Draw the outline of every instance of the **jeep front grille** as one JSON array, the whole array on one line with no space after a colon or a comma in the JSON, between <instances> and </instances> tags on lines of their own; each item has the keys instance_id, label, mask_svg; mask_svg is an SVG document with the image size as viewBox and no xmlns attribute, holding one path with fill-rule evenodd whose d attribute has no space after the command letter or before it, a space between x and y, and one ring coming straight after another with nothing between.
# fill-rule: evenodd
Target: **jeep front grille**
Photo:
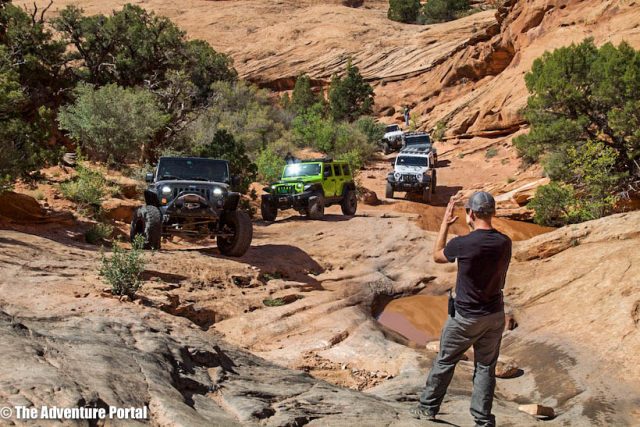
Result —
<instances>
[{"instance_id":1,"label":"jeep front grille","mask_svg":"<svg viewBox=\"0 0 640 427\"><path fill-rule=\"evenodd\" d=\"M290 194L294 193L294 186L289 186L283 185L277 187L277 194Z\"/></svg>"},{"instance_id":2,"label":"jeep front grille","mask_svg":"<svg viewBox=\"0 0 640 427\"><path fill-rule=\"evenodd\" d=\"M181 193L185 192L193 194L196 194L201 196L208 200L210 200L210 190L206 188L191 188L177 187L173 189L173 198L175 198Z\"/></svg>"},{"instance_id":3,"label":"jeep front grille","mask_svg":"<svg viewBox=\"0 0 640 427\"><path fill-rule=\"evenodd\" d=\"M417 182L417 179L415 175L402 175L401 177L401 181L404 182L414 183Z\"/></svg>"}]
</instances>

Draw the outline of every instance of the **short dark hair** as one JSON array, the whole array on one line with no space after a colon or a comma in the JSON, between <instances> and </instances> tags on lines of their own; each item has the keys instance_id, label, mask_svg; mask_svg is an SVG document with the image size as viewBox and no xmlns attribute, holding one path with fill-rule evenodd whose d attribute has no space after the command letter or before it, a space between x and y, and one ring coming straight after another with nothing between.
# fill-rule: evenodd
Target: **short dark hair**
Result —
<instances>
[{"instance_id":1,"label":"short dark hair","mask_svg":"<svg viewBox=\"0 0 640 427\"><path fill-rule=\"evenodd\" d=\"M478 219L487 220L491 219L494 215L496 213L492 212L476 212L474 211L473 213Z\"/></svg>"}]
</instances>

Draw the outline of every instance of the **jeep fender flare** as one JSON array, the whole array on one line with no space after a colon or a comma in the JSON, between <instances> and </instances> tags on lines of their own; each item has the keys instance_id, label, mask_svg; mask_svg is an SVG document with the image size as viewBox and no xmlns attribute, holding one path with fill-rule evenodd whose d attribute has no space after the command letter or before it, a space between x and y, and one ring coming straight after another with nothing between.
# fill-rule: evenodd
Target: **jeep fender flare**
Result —
<instances>
[{"instance_id":1,"label":"jeep fender flare","mask_svg":"<svg viewBox=\"0 0 640 427\"><path fill-rule=\"evenodd\" d=\"M146 206L147 205L154 206L159 208L160 206L160 201L158 197L157 193L151 190L148 189L144 191L144 197Z\"/></svg>"},{"instance_id":2,"label":"jeep fender flare","mask_svg":"<svg viewBox=\"0 0 640 427\"><path fill-rule=\"evenodd\" d=\"M324 198L324 190L321 184L319 183L315 183L311 185L305 192L312 193L320 193Z\"/></svg>"},{"instance_id":3,"label":"jeep fender flare","mask_svg":"<svg viewBox=\"0 0 640 427\"><path fill-rule=\"evenodd\" d=\"M394 172L389 172L387 176L387 182L391 183L395 183L396 181L394 176Z\"/></svg>"}]
</instances>

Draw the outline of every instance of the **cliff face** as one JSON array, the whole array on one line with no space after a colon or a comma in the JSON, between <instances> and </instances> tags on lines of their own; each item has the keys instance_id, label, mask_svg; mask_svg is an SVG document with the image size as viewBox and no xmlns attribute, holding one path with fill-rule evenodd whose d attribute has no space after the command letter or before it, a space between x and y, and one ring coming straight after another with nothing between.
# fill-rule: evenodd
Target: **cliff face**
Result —
<instances>
[{"instance_id":1,"label":"cliff face","mask_svg":"<svg viewBox=\"0 0 640 427\"><path fill-rule=\"evenodd\" d=\"M635 47L640 47L640 10L634 2L591 0L584 1L560 0L541 0L525 1L507 0L495 15L498 27L492 26L485 31L484 40L474 43L451 56L441 64L415 78L378 87L378 100L382 105L395 102L398 97L409 101L420 115L424 127L434 126L437 121L442 120L448 124L447 136L456 138L491 137L514 134L525 125L518 111L526 105L527 93L523 77L535 59L547 51L592 37L598 45L607 42L620 43L623 39Z\"/></svg>"}]
</instances>

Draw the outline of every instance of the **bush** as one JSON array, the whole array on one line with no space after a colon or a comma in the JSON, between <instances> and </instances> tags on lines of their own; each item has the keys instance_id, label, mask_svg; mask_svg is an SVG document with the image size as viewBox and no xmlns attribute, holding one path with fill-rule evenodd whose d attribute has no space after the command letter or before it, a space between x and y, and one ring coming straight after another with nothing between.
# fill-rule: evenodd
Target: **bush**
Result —
<instances>
[{"instance_id":1,"label":"bush","mask_svg":"<svg viewBox=\"0 0 640 427\"><path fill-rule=\"evenodd\" d=\"M376 121L373 117L368 116L364 116L355 121L355 126L360 132L365 135L369 143L377 143L381 140L384 135L385 129L384 125Z\"/></svg>"},{"instance_id":2,"label":"bush","mask_svg":"<svg viewBox=\"0 0 640 427\"><path fill-rule=\"evenodd\" d=\"M327 153L331 152L334 147L335 129L334 131L335 123L331 118L325 118L323 115L323 106L318 103L304 113L299 115L293 120L292 127L292 131L297 145L301 147L312 147L320 151Z\"/></svg>"},{"instance_id":3,"label":"bush","mask_svg":"<svg viewBox=\"0 0 640 427\"><path fill-rule=\"evenodd\" d=\"M100 206L103 198L107 193L107 182L100 172L91 170L79 164L77 170L77 176L70 181L61 184L60 189L64 197L79 204L96 208Z\"/></svg>"},{"instance_id":4,"label":"bush","mask_svg":"<svg viewBox=\"0 0 640 427\"><path fill-rule=\"evenodd\" d=\"M352 64L350 59L347 64L346 72L344 78L334 74L332 78L329 90L329 109L335 121L344 120L352 122L361 116L371 114L373 110L374 100L374 92L372 86L366 82L360 73L358 68Z\"/></svg>"},{"instance_id":5,"label":"bush","mask_svg":"<svg viewBox=\"0 0 640 427\"><path fill-rule=\"evenodd\" d=\"M434 141L442 141L444 137L446 130L446 123L443 121L438 121L435 127L432 131L431 136Z\"/></svg>"},{"instance_id":6,"label":"bush","mask_svg":"<svg viewBox=\"0 0 640 427\"><path fill-rule=\"evenodd\" d=\"M555 183L549 183L551 184L539 187L536 191L535 197L528 203L528 207L535 210L534 220L537 224L551 226L561 226L568 222L571 215L571 209L575 202L575 194L573 190L570 186L562 185Z\"/></svg>"},{"instance_id":7,"label":"bush","mask_svg":"<svg viewBox=\"0 0 640 427\"><path fill-rule=\"evenodd\" d=\"M489 147L485 153L485 158L489 159L494 157L497 156L498 152L498 149L494 147Z\"/></svg>"},{"instance_id":8,"label":"bush","mask_svg":"<svg viewBox=\"0 0 640 427\"><path fill-rule=\"evenodd\" d=\"M420 10L420 0L389 0L389 7L387 15L390 20L406 23L413 23L417 20Z\"/></svg>"},{"instance_id":9,"label":"bush","mask_svg":"<svg viewBox=\"0 0 640 427\"><path fill-rule=\"evenodd\" d=\"M457 19L465 15L470 8L469 0L429 0L424 4L420 21L424 23L429 24L449 21Z\"/></svg>"},{"instance_id":10,"label":"bush","mask_svg":"<svg viewBox=\"0 0 640 427\"><path fill-rule=\"evenodd\" d=\"M640 153L640 133L637 128L640 123L640 84L637 77L640 73L640 53L623 42L617 48L608 43L597 49L592 40L588 39L577 45L573 44L545 54L534 62L532 70L524 76L530 94L524 116L531 124L531 132L515 139L514 143L525 162L541 161L551 180L571 186L577 199L567 220L573 221L596 218L611 212L617 199L616 195L640 179L640 168L636 166Z\"/></svg>"},{"instance_id":11,"label":"bush","mask_svg":"<svg viewBox=\"0 0 640 427\"><path fill-rule=\"evenodd\" d=\"M291 98L288 104L289 109L296 113L301 113L312 107L315 104L322 101L320 97L313 93L311 86L311 79L306 75L302 73L296 80L295 86L292 93Z\"/></svg>"},{"instance_id":12,"label":"bush","mask_svg":"<svg viewBox=\"0 0 640 427\"><path fill-rule=\"evenodd\" d=\"M110 238L114 230L113 226L103 223L97 223L87 230L84 235L86 243L95 244L102 243Z\"/></svg>"},{"instance_id":13,"label":"bush","mask_svg":"<svg viewBox=\"0 0 640 427\"><path fill-rule=\"evenodd\" d=\"M75 90L76 99L73 104L62 108L59 113L58 118L61 128L68 130L71 137L82 145L90 158L102 161L108 161L115 167L126 161L141 159L144 144L149 142L155 133L167 123L168 117L161 110L154 96L146 90L138 89L126 89L113 84L98 88L81 83Z\"/></svg>"},{"instance_id":14,"label":"bush","mask_svg":"<svg viewBox=\"0 0 640 427\"><path fill-rule=\"evenodd\" d=\"M258 177L261 182L266 183L275 182L280 178L283 169L285 165L285 161L283 156L276 152L272 146L268 146L259 153L256 162L258 170Z\"/></svg>"},{"instance_id":15,"label":"bush","mask_svg":"<svg viewBox=\"0 0 640 427\"><path fill-rule=\"evenodd\" d=\"M144 253L142 248L144 244L144 237L140 235L135 237L130 250L125 250L115 243L111 257L107 258L103 252L101 256L101 267L98 274L111 286L113 295L125 295L133 298L142 284L141 277L145 267Z\"/></svg>"}]
</instances>

